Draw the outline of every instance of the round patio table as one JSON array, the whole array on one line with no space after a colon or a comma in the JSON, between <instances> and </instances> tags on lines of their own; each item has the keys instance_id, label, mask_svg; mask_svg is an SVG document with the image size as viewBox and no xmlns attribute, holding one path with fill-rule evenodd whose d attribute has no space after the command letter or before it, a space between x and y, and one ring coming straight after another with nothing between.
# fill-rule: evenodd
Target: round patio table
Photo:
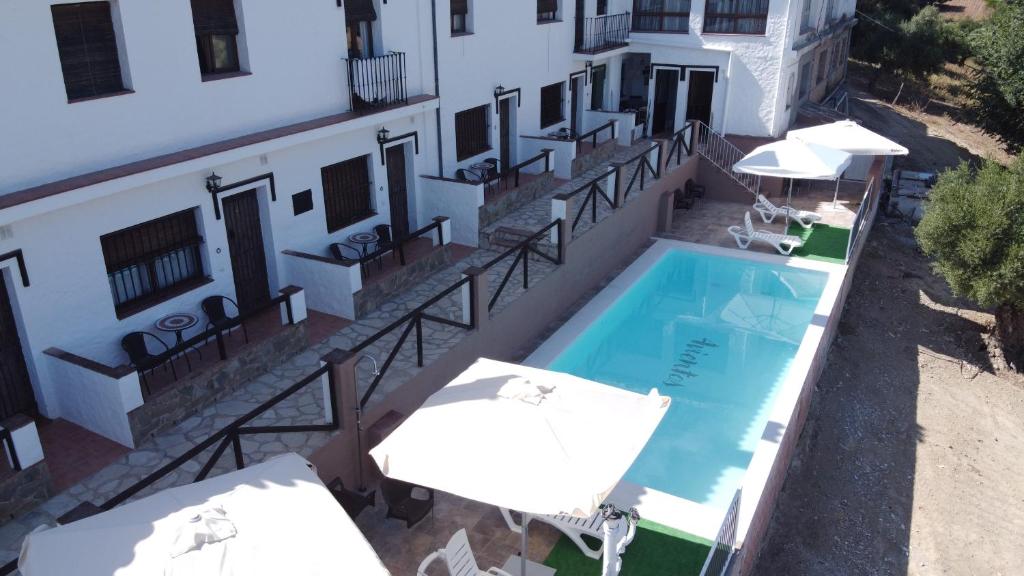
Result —
<instances>
[{"instance_id":1,"label":"round patio table","mask_svg":"<svg viewBox=\"0 0 1024 576\"><path fill-rule=\"evenodd\" d=\"M158 319L155 323L155 327L159 330L166 332L174 332L176 337L176 345L183 345L183 331L195 326L198 322L198 317L194 314L183 312L178 312L169 314Z\"/></svg>"},{"instance_id":2,"label":"round patio table","mask_svg":"<svg viewBox=\"0 0 1024 576\"><path fill-rule=\"evenodd\" d=\"M488 175L491 170L495 168L495 164L488 162L478 162L470 165L470 169L475 171L487 188L490 189L491 183L488 179Z\"/></svg>"},{"instance_id":3,"label":"round patio table","mask_svg":"<svg viewBox=\"0 0 1024 576\"><path fill-rule=\"evenodd\" d=\"M349 241L350 241L361 246L362 254L365 256L368 252L368 246L379 241L379 236L373 232L358 232L349 236Z\"/></svg>"}]
</instances>

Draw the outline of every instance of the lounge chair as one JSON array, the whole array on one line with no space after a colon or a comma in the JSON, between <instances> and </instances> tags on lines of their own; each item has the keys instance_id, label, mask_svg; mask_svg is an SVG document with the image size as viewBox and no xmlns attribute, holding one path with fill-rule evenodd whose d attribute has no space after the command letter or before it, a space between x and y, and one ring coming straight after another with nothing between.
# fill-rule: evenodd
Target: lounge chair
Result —
<instances>
[{"instance_id":1,"label":"lounge chair","mask_svg":"<svg viewBox=\"0 0 1024 576\"><path fill-rule=\"evenodd\" d=\"M803 240L797 236L775 233L764 230L754 230L748 210L744 217L744 227L736 226L729 226L728 231L735 239L740 249L747 249L753 241L763 242L771 245L781 254L789 256L794 249L803 246Z\"/></svg>"},{"instance_id":2,"label":"lounge chair","mask_svg":"<svg viewBox=\"0 0 1024 576\"><path fill-rule=\"evenodd\" d=\"M507 572L498 568L492 567L486 570L480 569L471 549L467 534L465 529L459 529L450 539L445 547L429 554L421 563L417 570L417 576L427 576L426 569L433 561L439 558L444 559L450 576L513 576Z\"/></svg>"},{"instance_id":3,"label":"lounge chair","mask_svg":"<svg viewBox=\"0 0 1024 576\"><path fill-rule=\"evenodd\" d=\"M776 206L762 194L758 194L757 199L753 207L761 216L764 223L772 223L777 216L781 216L785 217L788 213L790 219L797 221L803 228L807 229L811 228L814 224L821 221L822 216L814 212L806 211L795 209L789 206Z\"/></svg>"},{"instance_id":4,"label":"lounge chair","mask_svg":"<svg viewBox=\"0 0 1024 576\"><path fill-rule=\"evenodd\" d=\"M557 529L567 536L580 550L585 555L594 559L601 559L603 554L604 538L603 525L605 521L602 511L600 510L587 519L564 514L554 515L542 515L530 516L531 521L538 520L546 523ZM518 534L522 534L522 526L514 521L509 510L504 508L499 509L510 530ZM636 528L636 522L633 515L629 515L631 519L625 541L627 543L632 541ZM596 549L589 546L582 536L588 536L597 540L599 544Z\"/></svg>"}]
</instances>

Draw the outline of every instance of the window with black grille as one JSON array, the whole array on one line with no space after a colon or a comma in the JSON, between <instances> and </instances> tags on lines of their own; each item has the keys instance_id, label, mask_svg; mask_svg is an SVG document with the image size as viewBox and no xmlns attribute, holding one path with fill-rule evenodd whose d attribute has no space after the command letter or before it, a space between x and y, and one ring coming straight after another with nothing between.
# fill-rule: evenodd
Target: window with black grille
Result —
<instances>
[{"instance_id":1,"label":"window with black grille","mask_svg":"<svg viewBox=\"0 0 1024 576\"><path fill-rule=\"evenodd\" d=\"M541 129L564 120L563 107L564 109L564 83L560 82L547 86L541 88L540 114L540 119Z\"/></svg>"},{"instance_id":2,"label":"window with black grille","mask_svg":"<svg viewBox=\"0 0 1024 576\"><path fill-rule=\"evenodd\" d=\"M544 22L555 21L557 17L558 4L558 0L537 0L537 22Z\"/></svg>"},{"instance_id":3,"label":"window with black grille","mask_svg":"<svg viewBox=\"0 0 1024 576\"><path fill-rule=\"evenodd\" d=\"M457 160L461 161L486 151L490 149L488 136L489 132L488 120L489 114L489 105L483 105L456 113L455 118L456 146Z\"/></svg>"},{"instance_id":4,"label":"window with black grille","mask_svg":"<svg viewBox=\"0 0 1024 576\"><path fill-rule=\"evenodd\" d=\"M113 25L110 3L105 1L52 5L51 10L56 40L68 100L75 100L125 92L119 59L117 40Z\"/></svg>"},{"instance_id":5,"label":"window with black grille","mask_svg":"<svg viewBox=\"0 0 1024 576\"><path fill-rule=\"evenodd\" d=\"M463 34L469 32L467 25L467 20L469 8L468 5L469 0L451 0L451 34Z\"/></svg>"},{"instance_id":6,"label":"window with black grille","mask_svg":"<svg viewBox=\"0 0 1024 576\"><path fill-rule=\"evenodd\" d=\"M372 192L369 170L370 155L364 155L322 168L321 171L327 227L329 232L336 231L373 215Z\"/></svg>"},{"instance_id":7,"label":"window with black grille","mask_svg":"<svg viewBox=\"0 0 1024 576\"><path fill-rule=\"evenodd\" d=\"M182 289L204 277L200 247L204 241L198 232L196 217L197 209L192 208L101 236L100 241L116 311L122 313L161 300L169 293L179 293Z\"/></svg>"},{"instance_id":8,"label":"window with black grille","mask_svg":"<svg viewBox=\"0 0 1024 576\"><path fill-rule=\"evenodd\" d=\"M240 69L237 39L239 32L234 4L234 0L191 0L192 13L201 73L205 76L238 72Z\"/></svg>"}]
</instances>

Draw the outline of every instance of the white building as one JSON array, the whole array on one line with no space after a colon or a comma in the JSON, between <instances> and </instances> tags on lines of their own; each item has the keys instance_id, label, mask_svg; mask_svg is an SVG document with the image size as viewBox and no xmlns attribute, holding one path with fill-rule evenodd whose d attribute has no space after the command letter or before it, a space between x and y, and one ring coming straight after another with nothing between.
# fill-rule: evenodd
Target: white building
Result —
<instances>
[{"instance_id":1,"label":"white building","mask_svg":"<svg viewBox=\"0 0 1024 576\"><path fill-rule=\"evenodd\" d=\"M396 238L450 216L445 240L474 245L481 191L462 206L439 188L460 170L492 157L501 171L545 153L558 176L570 176L578 149L571 137L601 128L593 141L629 141L645 133L668 137L696 119L727 135L779 138L794 119L798 101L821 99L843 79L854 0L541 0L515 3L486 0L305 0L290 2L243 0L116 0L76 3L6 0L0 26L0 70L8 81L0 109L0 249L5 256L0 294L0 338L5 372L0 417L23 413L65 418L129 445L126 414L144 401L137 377L120 377L110 399L84 396L80 363L70 370L51 348L113 368L128 362L120 338L132 331L152 331L155 320L171 312L199 312L204 297L226 295L248 309L263 306L289 285L302 287L310 308L350 318L356 314L353 296L360 288L359 267L326 265L330 244L380 224L390 225Z\"/></svg>"}]
</instances>

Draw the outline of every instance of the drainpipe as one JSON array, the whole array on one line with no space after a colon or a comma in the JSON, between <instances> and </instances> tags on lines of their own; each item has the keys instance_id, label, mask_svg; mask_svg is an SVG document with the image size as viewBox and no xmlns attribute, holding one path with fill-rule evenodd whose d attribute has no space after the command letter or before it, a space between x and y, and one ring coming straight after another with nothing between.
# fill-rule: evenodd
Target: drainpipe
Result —
<instances>
[{"instance_id":1,"label":"drainpipe","mask_svg":"<svg viewBox=\"0 0 1024 576\"><path fill-rule=\"evenodd\" d=\"M439 106L435 110L436 132L437 144L438 177L443 177L443 153L441 129L441 117L440 102L439 79L438 37L437 32L437 19L436 0L431 0L432 24L433 57L434 67L434 87L435 95L439 100Z\"/></svg>"}]
</instances>

